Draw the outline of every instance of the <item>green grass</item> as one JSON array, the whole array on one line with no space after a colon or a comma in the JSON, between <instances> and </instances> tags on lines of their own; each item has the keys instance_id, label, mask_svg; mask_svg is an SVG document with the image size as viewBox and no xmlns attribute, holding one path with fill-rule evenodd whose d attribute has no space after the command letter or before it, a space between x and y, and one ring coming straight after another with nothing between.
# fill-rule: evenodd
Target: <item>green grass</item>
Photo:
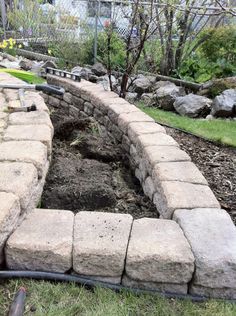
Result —
<instances>
[{"instance_id":1,"label":"green grass","mask_svg":"<svg viewBox=\"0 0 236 316\"><path fill-rule=\"evenodd\" d=\"M52 283L43 281L17 280L13 280L0 285L0 316L5 316L13 299L15 294L21 285L27 288L26 310L24 315L45 316L75 316L79 315L92 316L153 316L236 316L236 305L222 301L210 300L203 303L193 303L187 300L184 301L172 299L165 299L152 295L140 295L138 296L125 292L117 294L109 290L98 288L93 291L90 291L73 284Z\"/></svg>"},{"instance_id":2,"label":"green grass","mask_svg":"<svg viewBox=\"0 0 236 316\"><path fill-rule=\"evenodd\" d=\"M30 84L40 84L45 82L45 80L40 77L39 77L33 73L21 70L11 69L0 69L0 72L3 72L8 73L13 76L26 82Z\"/></svg>"},{"instance_id":3,"label":"green grass","mask_svg":"<svg viewBox=\"0 0 236 316\"><path fill-rule=\"evenodd\" d=\"M216 141L223 144L232 146L236 147L236 121L231 120L219 119L208 120L198 119L194 119L182 116L172 112L165 111L152 107L145 107L142 102L137 105L142 110L157 121L171 126L179 128L192 133L196 135L204 137L210 140Z\"/></svg>"}]
</instances>

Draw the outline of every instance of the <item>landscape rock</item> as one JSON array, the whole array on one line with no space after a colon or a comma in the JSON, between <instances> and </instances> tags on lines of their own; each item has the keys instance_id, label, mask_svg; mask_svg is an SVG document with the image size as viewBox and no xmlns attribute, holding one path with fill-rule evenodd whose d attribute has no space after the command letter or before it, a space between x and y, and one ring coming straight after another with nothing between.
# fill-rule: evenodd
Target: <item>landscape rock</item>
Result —
<instances>
[{"instance_id":1,"label":"landscape rock","mask_svg":"<svg viewBox=\"0 0 236 316\"><path fill-rule=\"evenodd\" d=\"M183 116L186 116L194 118L200 116L204 116L210 112L210 108L212 104L212 100L209 99L205 97L193 94L188 94L188 95L181 97L177 97L173 105L176 112Z\"/></svg>"},{"instance_id":2,"label":"landscape rock","mask_svg":"<svg viewBox=\"0 0 236 316\"><path fill-rule=\"evenodd\" d=\"M211 295L226 298L236 298L236 228L227 212L221 209L197 208L199 209L188 210L184 209L175 211L173 219L177 221L183 230L185 235L189 242L195 257L195 261L196 267L192 285L190 288L190 293L207 296ZM232 292L229 297L227 292Z\"/></svg>"},{"instance_id":3,"label":"landscape rock","mask_svg":"<svg viewBox=\"0 0 236 316\"><path fill-rule=\"evenodd\" d=\"M236 89L229 89L227 90L226 90L220 95L216 97L215 98L213 101L212 109L210 114L216 117L226 117L235 116L236 114Z\"/></svg>"},{"instance_id":4,"label":"landscape rock","mask_svg":"<svg viewBox=\"0 0 236 316\"><path fill-rule=\"evenodd\" d=\"M34 62L32 60L26 59L22 59L19 63L20 68L26 71L28 71L32 69Z\"/></svg>"},{"instance_id":5,"label":"landscape rock","mask_svg":"<svg viewBox=\"0 0 236 316\"><path fill-rule=\"evenodd\" d=\"M52 68L57 69L57 67L56 63L50 60L49 60L45 62L41 67L44 69L48 68Z\"/></svg>"},{"instance_id":6,"label":"landscape rock","mask_svg":"<svg viewBox=\"0 0 236 316\"><path fill-rule=\"evenodd\" d=\"M100 63L96 63L92 66L91 70L94 74L100 77L100 76L104 76L107 72L106 68Z\"/></svg>"},{"instance_id":7,"label":"landscape rock","mask_svg":"<svg viewBox=\"0 0 236 316\"><path fill-rule=\"evenodd\" d=\"M108 75L104 75L106 76L102 76L98 77L97 82L98 84L102 85L105 90L110 90L110 83ZM111 79L112 87L115 87L117 85L117 81L115 77L112 75L111 74Z\"/></svg>"},{"instance_id":8,"label":"landscape rock","mask_svg":"<svg viewBox=\"0 0 236 316\"><path fill-rule=\"evenodd\" d=\"M143 93L140 100L144 102L146 106L147 105L149 105L150 106L154 104L155 104L156 99L155 94L151 93Z\"/></svg>"},{"instance_id":9,"label":"landscape rock","mask_svg":"<svg viewBox=\"0 0 236 316\"><path fill-rule=\"evenodd\" d=\"M10 61L7 59L3 59L0 63L0 68L5 68L16 69L20 69L19 61Z\"/></svg>"},{"instance_id":10,"label":"landscape rock","mask_svg":"<svg viewBox=\"0 0 236 316\"><path fill-rule=\"evenodd\" d=\"M177 86L173 83L169 83L168 85L165 85L156 90L156 94L155 92L156 97L157 105L161 108L165 110L170 111L174 110L174 106L173 105L177 97L184 96L185 94L184 88Z\"/></svg>"},{"instance_id":11,"label":"landscape rock","mask_svg":"<svg viewBox=\"0 0 236 316\"><path fill-rule=\"evenodd\" d=\"M98 212L80 212L75 216L74 239L73 262L73 269L81 275L107 277L116 277L120 280L123 272L125 261L126 251L133 219L131 215L125 214L104 213Z\"/></svg>"},{"instance_id":12,"label":"landscape rock","mask_svg":"<svg viewBox=\"0 0 236 316\"><path fill-rule=\"evenodd\" d=\"M146 282L170 283L181 284L187 283L191 280L194 269L194 258L187 240L179 226L174 221L168 220L149 218L141 218L143 219L134 220L127 252L125 271L126 275L131 279Z\"/></svg>"},{"instance_id":13,"label":"landscape rock","mask_svg":"<svg viewBox=\"0 0 236 316\"><path fill-rule=\"evenodd\" d=\"M72 251L73 233L74 215L71 211L36 209L29 213L22 223L9 238L5 251L7 267L14 270L25 270L59 272L63 273L69 270L72 266Z\"/></svg>"},{"instance_id":14,"label":"landscape rock","mask_svg":"<svg viewBox=\"0 0 236 316\"><path fill-rule=\"evenodd\" d=\"M139 95L145 92L149 92L151 90L152 84L151 80L144 76L142 76L134 80L132 87L134 92L138 93Z\"/></svg>"},{"instance_id":15,"label":"landscape rock","mask_svg":"<svg viewBox=\"0 0 236 316\"><path fill-rule=\"evenodd\" d=\"M129 102L131 103L135 103L133 102L137 101L138 97L138 93L131 92L127 92L126 95L125 99Z\"/></svg>"}]
</instances>

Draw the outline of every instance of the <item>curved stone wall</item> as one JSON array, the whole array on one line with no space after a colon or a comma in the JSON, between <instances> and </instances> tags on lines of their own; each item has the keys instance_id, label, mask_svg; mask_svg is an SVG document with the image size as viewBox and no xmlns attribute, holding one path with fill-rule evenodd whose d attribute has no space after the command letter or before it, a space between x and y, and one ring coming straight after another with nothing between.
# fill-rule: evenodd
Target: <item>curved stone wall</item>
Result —
<instances>
[{"instance_id":1,"label":"curved stone wall","mask_svg":"<svg viewBox=\"0 0 236 316\"><path fill-rule=\"evenodd\" d=\"M236 229L228 214L220 206L205 179L186 153L181 150L175 140L165 133L165 129L144 113L112 92L106 92L100 86L84 81L77 83L65 78L59 78L51 75L47 77L49 83L63 86L67 90L63 98L45 96L46 103L56 107L66 107L71 115L80 117L93 116L116 140L122 144L130 163L146 194L156 205L161 218L157 219L144 218L135 220L129 215L94 212L80 212L76 215L68 211L34 209L41 194L51 152L52 127L48 115L48 110L38 93L30 92L28 102L37 101L39 110L33 114L25 113L5 114L0 110L0 137L0 222L1 249L5 248L5 257L8 268L62 272L68 271L72 268L77 274L124 285L185 294L190 293L213 297L236 298ZM3 98L10 103L12 91L4 91ZM0 80L16 80L4 75ZM24 213L26 217L21 224ZM3 251L1 257L3 262L4 256Z\"/></svg>"}]
</instances>

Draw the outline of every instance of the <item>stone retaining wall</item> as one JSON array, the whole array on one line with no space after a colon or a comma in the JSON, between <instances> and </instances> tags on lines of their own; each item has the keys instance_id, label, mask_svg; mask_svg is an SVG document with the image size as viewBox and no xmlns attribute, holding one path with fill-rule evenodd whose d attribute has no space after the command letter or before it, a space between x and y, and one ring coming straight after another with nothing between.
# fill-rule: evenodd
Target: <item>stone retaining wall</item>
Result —
<instances>
[{"instance_id":1,"label":"stone retaining wall","mask_svg":"<svg viewBox=\"0 0 236 316\"><path fill-rule=\"evenodd\" d=\"M123 147L146 195L153 200L162 219L141 218L135 221L129 214L120 214L93 212L80 212L75 215L71 211L34 209L41 194L50 159L51 149L52 128L47 108L39 95L33 92L28 93L28 101L35 101L40 110L34 113L5 114L0 108L0 196L0 237L1 260L6 260L7 267L11 269L19 269L66 272L72 269L79 275L92 277L96 279L129 286L184 294L188 293L204 295L210 297L236 298L236 229L228 214L220 206L201 173L191 161L190 157L180 149L174 139L167 135L164 128L157 124L148 116L135 107L111 92L105 92L103 88L89 82L78 83L65 79L49 76L49 83L62 85L67 90L63 98L45 96L46 103L58 107L66 107L71 116L93 116ZM12 91L3 91L2 100L8 102L15 101ZM0 76L1 80L16 80L6 75ZM25 213L27 217L21 222ZM5 245L5 257L3 251Z\"/></svg>"}]
</instances>

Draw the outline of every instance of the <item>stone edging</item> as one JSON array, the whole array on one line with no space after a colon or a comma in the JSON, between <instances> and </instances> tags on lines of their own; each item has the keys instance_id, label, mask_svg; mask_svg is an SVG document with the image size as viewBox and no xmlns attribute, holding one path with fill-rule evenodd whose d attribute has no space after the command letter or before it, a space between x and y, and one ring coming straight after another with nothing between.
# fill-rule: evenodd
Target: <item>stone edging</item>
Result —
<instances>
[{"instance_id":1,"label":"stone edging","mask_svg":"<svg viewBox=\"0 0 236 316\"><path fill-rule=\"evenodd\" d=\"M64 272L72 268L80 275L135 287L148 288L184 294L189 293L215 297L236 298L236 229L228 214L220 206L201 173L191 161L189 156L179 149L178 145L170 136L166 135L164 128L157 124L148 116L135 107L111 92L105 92L102 87L85 81L78 83L65 79L49 76L49 83L62 85L67 91L62 100L51 96L44 98L50 105L67 107L72 115L92 116L112 134L123 146L130 160L130 164L143 187L144 191L154 202L163 219L145 219L133 220L130 215L120 214L80 212L74 216L70 211L46 210L37 209L29 213L24 221L9 238L5 249L7 266L12 269L25 269ZM4 127L1 146L18 141L18 146L14 144L18 150L15 157L10 155L11 150L4 149L5 157L1 158L3 150L0 150L0 164L5 167L4 177L10 173L16 161L22 161L20 173L24 174L23 165L38 170L38 177L43 183L48 164L33 160L28 152L22 155L19 144L22 139L21 133L25 136L32 126L37 130L38 124L43 124L43 131L47 130L47 137L24 139L28 142L42 143L47 145L47 162L50 158L52 130L50 122L38 114L48 112L44 107L44 111L37 112L38 117L33 118L26 114L16 118L14 113L7 117L1 114L4 118ZM9 228L3 239L2 248L14 228L20 213L19 200L16 196L20 197L21 211L28 212L27 202L23 197L27 196L26 188L23 194L18 185L14 186L14 179L10 178L8 191L0 189L4 203L0 206L6 214L4 221L0 221L0 225ZM22 176L28 190L28 195L35 198L32 188L37 181L33 175L29 180L27 170L27 178ZM41 108L45 106L40 99ZM0 167L0 178L3 173Z\"/></svg>"}]
</instances>

